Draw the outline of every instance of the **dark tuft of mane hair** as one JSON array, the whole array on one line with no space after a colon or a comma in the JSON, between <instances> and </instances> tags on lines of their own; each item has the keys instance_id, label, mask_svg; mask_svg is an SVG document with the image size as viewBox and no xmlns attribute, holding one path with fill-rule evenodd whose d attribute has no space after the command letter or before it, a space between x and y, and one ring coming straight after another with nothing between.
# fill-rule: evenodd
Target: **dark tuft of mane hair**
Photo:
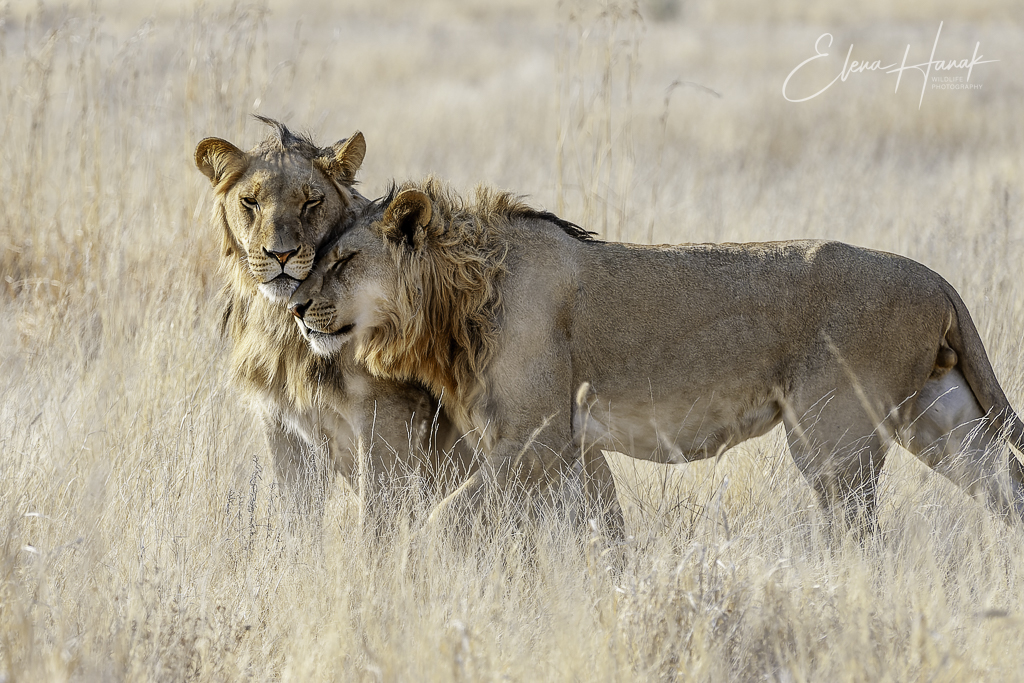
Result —
<instances>
[{"instance_id":1,"label":"dark tuft of mane hair","mask_svg":"<svg viewBox=\"0 0 1024 683\"><path fill-rule=\"evenodd\" d=\"M551 212L530 210L526 215L555 224L562 229L565 233L574 238L581 241L599 241L595 232L587 230L576 224L561 218Z\"/></svg>"},{"instance_id":2,"label":"dark tuft of mane hair","mask_svg":"<svg viewBox=\"0 0 1024 683\"><path fill-rule=\"evenodd\" d=\"M362 214L367 215L372 212L380 212L385 210L394 200L399 192L403 189L393 178L388 184L385 194L372 201L364 207Z\"/></svg>"},{"instance_id":3,"label":"dark tuft of mane hair","mask_svg":"<svg viewBox=\"0 0 1024 683\"><path fill-rule=\"evenodd\" d=\"M284 124L274 119L257 114L252 114L256 119L273 129L276 136L265 139L258 147L262 152L295 152L306 158L311 159L322 155L324 151L315 143L310 135L301 133L297 134L293 132Z\"/></svg>"}]
</instances>

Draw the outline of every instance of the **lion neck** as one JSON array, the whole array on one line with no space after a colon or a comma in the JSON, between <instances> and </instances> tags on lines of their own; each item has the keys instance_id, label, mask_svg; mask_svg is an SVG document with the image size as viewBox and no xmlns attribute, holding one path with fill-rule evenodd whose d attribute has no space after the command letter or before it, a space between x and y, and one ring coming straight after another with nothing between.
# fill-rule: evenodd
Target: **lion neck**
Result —
<instances>
[{"instance_id":1,"label":"lion neck","mask_svg":"<svg viewBox=\"0 0 1024 683\"><path fill-rule=\"evenodd\" d=\"M471 430L487 387L486 373L495 347L496 322L501 306L499 283L504 272L505 247L490 229L483 229L476 218L464 216L446 216L444 228L428 238L419 254L404 245L393 245L391 249L399 279L396 296L388 298L389 310L384 311L383 322L369 332L356 349L357 358L377 376L422 383L441 401L460 428Z\"/></svg>"}]
</instances>

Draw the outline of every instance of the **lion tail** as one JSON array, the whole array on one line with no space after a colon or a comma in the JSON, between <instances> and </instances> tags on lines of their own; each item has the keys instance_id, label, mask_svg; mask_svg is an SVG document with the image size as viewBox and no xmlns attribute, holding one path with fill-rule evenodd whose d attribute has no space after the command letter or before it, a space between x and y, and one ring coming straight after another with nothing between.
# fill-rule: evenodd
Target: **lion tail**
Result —
<instances>
[{"instance_id":1,"label":"lion tail","mask_svg":"<svg viewBox=\"0 0 1024 683\"><path fill-rule=\"evenodd\" d=\"M1005 435L1015 449L1024 454L1024 423L1013 409L999 383L979 333L967 308L956 290L943 279L942 284L954 310L950 327L946 334L947 342L958 355L958 364L972 391L985 413ZM1011 464L1024 476L1024 467L1017 458L1011 456Z\"/></svg>"}]
</instances>

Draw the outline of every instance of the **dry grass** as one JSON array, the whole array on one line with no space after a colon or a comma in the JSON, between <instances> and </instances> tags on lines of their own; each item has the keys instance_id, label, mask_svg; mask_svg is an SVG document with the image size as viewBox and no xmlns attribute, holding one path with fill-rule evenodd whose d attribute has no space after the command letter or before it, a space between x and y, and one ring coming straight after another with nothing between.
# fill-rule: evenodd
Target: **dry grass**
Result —
<instances>
[{"instance_id":1,"label":"dry grass","mask_svg":"<svg viewBox=\"0 0 1024 683\"><path fill-rule=\"evenodd\" d=\"M964 294L1012 402L1024 408L1024 288L1018 275L1024 244L1021 166L1024 39L1015 2L794 3L712 2L590 5L519 0L504 4L434 0L369 9L366 3L177 8L146 17L134 5L0 6L0 430L0 680L651 680L1018 680L1024 667L1024 539L902 452L893 453L882 491L881 534L864 542L828 538L811 494L788 460L780 433L749 443L714 462L669 468L615 460L635 539L617 573L599 539L576 540L557 519L497 530L466 555L435 541L412 547L406 525L381 549L361 543L351 493L336 485L322 535L285 531L274 478L250 419L225 382L226 351L212 307L217 241L207 228L210 191L190 160L197 140L215 134L248 146L264 133L248 114L276 115L328 142L361 128L369 141L363 189L373 195L390 179L438 173L465 190L480 180L531 194L534 203L619 238L673 242L828 237L906 254L940 271ZM948 55L970 54L976 40L995 63L976 68L980 92L928 92L919 111L915 87L893 94L889 77L857 77L800 106L781 99L781 82L826 29L867 56L898 59L907 43L926 53L941 19Z\"/></svg>"}]
</instances>

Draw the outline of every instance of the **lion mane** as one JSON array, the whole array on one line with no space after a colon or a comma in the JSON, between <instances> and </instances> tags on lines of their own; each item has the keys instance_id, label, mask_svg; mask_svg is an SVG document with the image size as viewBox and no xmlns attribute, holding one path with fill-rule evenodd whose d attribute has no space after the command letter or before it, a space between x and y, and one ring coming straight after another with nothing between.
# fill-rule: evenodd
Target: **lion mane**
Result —
<instances>
[{"instance_id":1,"label":"lion mane","mask_svg":"<svg viewBox=\"0 0 1024 683\"><path fill-rule=\"evenodd\" d=\"M435 396L449 396L445 404L458 424L467 425L471 417L469 410L486 391L484 370L496 349L496 326L503 306L501 281L507 271L508 235L499 228L517 220L540 219L582 241L594 240L593 233L548 212L536 210L525 204L520 196L478 185L473 203L467 203L445 183L431 176L422 181L393 184L386 195L366 208L365 213L383 214L403 190L414 189L424 192L432 201L431 218L425 232L410 251L397 240L385 240L399 276L397 290L380 313L383 319L360 344L355 355L374 375L424 381Z\"/></svg>"},{"instance_id":2,"label":"lion mane","mask_svg":"<svg viewBox=\"0 0 1024 683\"><path fill-rule=\"evenodd\" d=\"M293 324L282 322L279 307L257 295L249 295L235 287L226 284L219 294L223 310L222 329L232 341L231 362L232 380L247 394L268 394L283 398L298 410L307 411L318 405L332 405L344 400L345 375L341 363L313 355Z\"/></svg>"}]
</instances>

